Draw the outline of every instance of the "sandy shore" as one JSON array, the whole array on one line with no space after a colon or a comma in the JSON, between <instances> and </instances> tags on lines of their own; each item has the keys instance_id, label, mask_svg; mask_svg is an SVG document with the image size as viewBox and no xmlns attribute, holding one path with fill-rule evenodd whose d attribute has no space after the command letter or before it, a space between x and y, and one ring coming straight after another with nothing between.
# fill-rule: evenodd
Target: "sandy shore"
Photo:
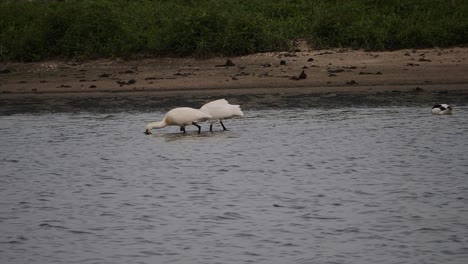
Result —
<instances>
[{"instance_id":1,"label":"sandy shore","mask_svg":"<svg viewBox=\"0 0 468 264\"><path fill-rule=\"evenodd\" d=\"M468 48L455 47L446 49L403 50L387 52L372 52L349 50L333 50L303 51L291 53L281 52L256 54L232 58L218 57L204 60L191 58L149 58L134 60L111 59L86 61L49 61L33 63L0 63L0 96L5 97L57 95L78 96L97 96L136 93L167 96L179 94L191 94L220 96L225 95L283 93L303 94L318 93L375 93L398 90L403 92L418 89L426 91L451 90L468 93Z\"/></svg>"}]
</instances>

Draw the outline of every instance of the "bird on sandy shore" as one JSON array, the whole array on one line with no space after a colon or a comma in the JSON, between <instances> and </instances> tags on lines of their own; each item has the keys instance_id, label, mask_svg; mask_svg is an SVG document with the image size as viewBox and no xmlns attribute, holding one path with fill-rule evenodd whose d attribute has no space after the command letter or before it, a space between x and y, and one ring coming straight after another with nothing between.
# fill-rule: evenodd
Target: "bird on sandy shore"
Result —
<instances>
[{"instance_id":1,"label":"bird on sandy shore","mask_svg":"<svg viewBox=\"0 0 468 264\"><path fill-rule=\"evenodd\" d=\"M227 130L222 121L225 119L228 119L236 117L240 117L245 116L241 110L240 105L233 105L229 104L227 100L223 99L219 99L208 103L204 105L199 109L208 114L212 117L209 119L210 125L210 131L212 131L212 127L215 122L219 121L222 126L224 131Z\"/></svg>"},{"instance_id":2,"label":"bird on sandy shore","mask_svg":"<svg viewBox=\"0 0 468 264\"><path fill-rule=\"evenodd\" d=\"M436 104L438 105L434 105L431 112L435 115L448 115L452 114L453 107L447 104Z\"/></svg>"},{"instance_id":3,"label":"bird on sandy shore","mask_svg":"<svg viewBox=\"0 0 468 264\"><path fill-rule=\"evenodd\" d=\"M301 75L297 76L293 76L289 78L292 80L297 80L306 79L307 77L307 75L304 70L299 74Z\"/></svg>"},{"instance_id":4,"label":"bird on sandy shore","mask_svg":"<svg viewBox=\"0 0 468 264\"><path fill-rule=\"evenodd\" d=\"M153 129L157 129L162 128L168 126L179 126L181 132L186 133L185 127L188 125L195 125L198 129L199 135L201 131L201 127L197 122L202 122L211 119L211 115L201 110L188 107L178 107L180 108L175 108L169 111L164 117L162 121L149 123L146 127L145 134L149 135Z\"/></svg>"},{"instance_id":5,"label":"bird on sandy shore","mask_svg":"<svg viewBox=\"0 0 468 264\"><path fill-rule=\"evenodd\" d=\"M306 79L307 77L307 75L304 70L303 70L299 76L299 79Z\"/></svg>"}]
</instances>

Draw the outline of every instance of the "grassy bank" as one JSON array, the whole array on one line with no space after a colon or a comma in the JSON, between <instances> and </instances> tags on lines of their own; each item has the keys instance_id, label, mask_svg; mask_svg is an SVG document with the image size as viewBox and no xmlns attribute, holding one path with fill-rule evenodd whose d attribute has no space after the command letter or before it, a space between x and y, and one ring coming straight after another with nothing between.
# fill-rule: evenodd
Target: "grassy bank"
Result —
<instances>
[{"instance_id":1,"label":"grassy bank","mask_svg":"<svg viewBox=\"0 0 468 264\"><path fill-rule=\"evenodd\" d=\"M218 55L239 55L257 52L287 50L292 49L290 40L298 38L307 39L313 48L349 47L376 50L411 48L443 47L468 44L468 0L295 0L285 1L261 0L114 0L17 1L0 0L0 60L35 61L53 57L121 57L137 55L205 56Z\"/></svg>"}]
</instances>

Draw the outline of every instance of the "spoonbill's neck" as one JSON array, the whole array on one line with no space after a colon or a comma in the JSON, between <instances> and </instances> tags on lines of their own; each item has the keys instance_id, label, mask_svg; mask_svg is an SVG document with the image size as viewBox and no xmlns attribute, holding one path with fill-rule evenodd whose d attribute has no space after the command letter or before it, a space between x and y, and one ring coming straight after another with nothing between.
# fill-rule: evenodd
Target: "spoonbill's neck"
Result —
<instances>
[{"instance_id":1,"label":"spoonbill's neck","mask_svg":"<svg viewBox=\"0 0 468 264\"><path fill-rule=\"evenodd\" d=\"M167 125L167 124L164 119L163 121L157 122L153 122L148 124L146 128L147 130L152 131L150 130L157 128L155 129L166 127Z\"/></svg>"}]
</instances>

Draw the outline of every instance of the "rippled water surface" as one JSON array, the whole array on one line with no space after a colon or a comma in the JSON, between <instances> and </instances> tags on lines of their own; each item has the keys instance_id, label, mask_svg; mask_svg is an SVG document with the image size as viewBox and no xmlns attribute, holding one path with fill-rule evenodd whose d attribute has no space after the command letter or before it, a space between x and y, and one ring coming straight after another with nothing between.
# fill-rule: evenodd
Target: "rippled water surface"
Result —
<instances>
[{"instance_id":1,"label":"rippled water surface","mask_svg":"<svg viewBox=\"0 0 468 264\"><path fill-rule=\"evenodd\" d=\"M153 135L147 136L142 133L147 122L159 120L167 109L163 108L150 111L87 111L52 113L19 113L0 116L1 151L0 156L0 263L309 263L466 263L468 256L468 106L458 106L453 116L432 116L428 106L363 106L346 107L286 107L244 108L245 118L225 121L228 131L222 132L218 123L214 133L207 132L207 124L202 125L203 132L197 135L195 127L187 127L187 134L180 134L176 126L154 131Z\"/></svg>"}]
</instances>

